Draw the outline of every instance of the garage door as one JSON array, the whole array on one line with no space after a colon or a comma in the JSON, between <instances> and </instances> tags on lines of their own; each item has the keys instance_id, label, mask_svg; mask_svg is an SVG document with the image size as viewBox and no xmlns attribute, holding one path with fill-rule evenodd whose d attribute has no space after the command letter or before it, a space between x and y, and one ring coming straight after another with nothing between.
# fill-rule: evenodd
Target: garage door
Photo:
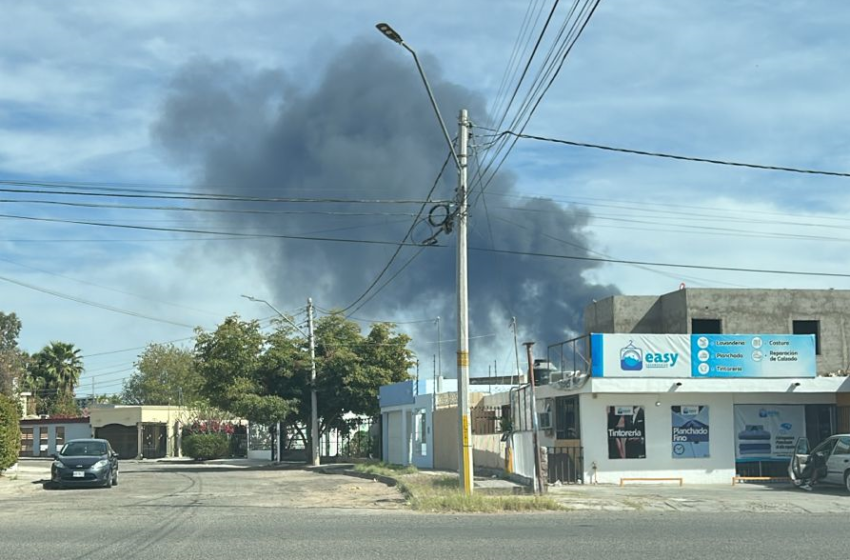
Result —
<instances>
[{"instance_id":1,"label":"garage door","mask_svg":"<svg viewBox=\"0 0 850 560\"><path fill-rule=\"evenodd\" d=\"M96 429L96 437L106 439L118 454L120 459L129 459L136 458L138 454L138 431L136 426L126 426L115 424L111 424L106 426Z\"/></svg>"},{"instance_id":2,"label":"garage door","mask_svg":"<svg viewBox=\"0 0 850 560\"><path fill-rule=\"evenodd\" d=\"M388 451L387 462L395 464L404 464L404 443L402 435L402 411L388 413L387 417Z\"/></svg>"}]
</instances>

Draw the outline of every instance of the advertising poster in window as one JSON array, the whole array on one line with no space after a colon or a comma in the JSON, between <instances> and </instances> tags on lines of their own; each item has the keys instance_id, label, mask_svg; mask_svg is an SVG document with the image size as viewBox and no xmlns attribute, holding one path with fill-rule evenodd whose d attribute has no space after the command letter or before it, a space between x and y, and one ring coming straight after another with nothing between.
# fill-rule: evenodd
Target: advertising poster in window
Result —
<instances>
[{"instance_id":1,"label":"advertising poster in window","mask_svg":"<svg viewBox=\"0 0 850 560\"><path fill-rule=\"evenodd\" d=\"M607 426L609 459L637 459L646 457L646 444L645 415L643 406L608 406L607 411Z\"/></svg>"},{"instance_id":2,"label":"advertising poster in window","mask_svg":"<svg viewBox=\"0 0 850 560\"><path fill-rule=\"evenodd\" d=\"M697 405L671 406L672 419L672 458L709 458L709 407Z\"/></svg>"},{"instance_id":3,"label":"advertising poster in window","mask_svg":"<svg viewBox=\"0 0 850 560\"><path fill-rule=\"evenodd\" d=\"M787 461L792 456L796 438L805 436L805 407L801 405L735 405L734 409L736 442L735 440L736 460L740 462L765 461Z\"/></svg>"}]
</instances>

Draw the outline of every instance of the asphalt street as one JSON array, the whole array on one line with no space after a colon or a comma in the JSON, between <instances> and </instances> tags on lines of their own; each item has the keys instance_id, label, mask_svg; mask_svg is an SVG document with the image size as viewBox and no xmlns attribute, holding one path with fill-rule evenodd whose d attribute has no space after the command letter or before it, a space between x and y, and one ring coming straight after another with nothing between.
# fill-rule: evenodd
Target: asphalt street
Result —
<instances>
[{"instance_id":1,"label":"asphalt street","mask_svg":"<svg viewBox=\"0 0 850 560\"><path fill-rule=\"evenodd\" d=\"M426 515L406 511L396 491L371 481L292 470L157 463L127 463L122 466L120 485L112 489L45 490L34 480L21 490L0 493L0 559L11 560L58 558L69 560L128 558L207 560L242 558L496 558L527 559L544 557L681 559L684 555L717 558L846 557L846 544L842 537L847 515L828 514L667 512L647 511L579 511L517 515Z\"/></svg>"}]
</instances>

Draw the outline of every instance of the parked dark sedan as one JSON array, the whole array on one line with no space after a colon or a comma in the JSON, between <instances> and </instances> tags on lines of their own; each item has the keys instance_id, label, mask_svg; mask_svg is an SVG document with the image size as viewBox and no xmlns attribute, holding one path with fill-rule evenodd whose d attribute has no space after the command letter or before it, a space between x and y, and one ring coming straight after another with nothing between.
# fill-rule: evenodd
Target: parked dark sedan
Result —
<instances>
[{"instance_id":1,"label":"parked dark sedan","mask_svg":"<svg viewBox=\"0 0 850 560\"><path fill-rule=\"evenodd\" d=\"M118 484L118 455L113 450L107 440L101 439L78 439L67 442L62 448L59 453L54 455L54 461L51 468L51 483L59 487L72 486L99 486L110 487Z\"/></svg>"}]
</instances>

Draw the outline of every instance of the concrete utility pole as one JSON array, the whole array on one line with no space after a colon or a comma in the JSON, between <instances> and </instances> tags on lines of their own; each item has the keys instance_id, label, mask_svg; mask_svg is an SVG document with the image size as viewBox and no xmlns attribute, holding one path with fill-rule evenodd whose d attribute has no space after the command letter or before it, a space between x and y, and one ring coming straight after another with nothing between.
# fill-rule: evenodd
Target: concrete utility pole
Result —
<instances>
[{"instance_id":1,"label":"concrete utility pole","mask_svg":"<svg viewBox=\"0 0 850 560\"><path fill-rule=\"evenodd\" d=\"M438 352L437 353L438 373L438 377L434 380L436 381L434 391L435 393L439 393L441 388L443 374L442 369L442 350L441 327L441 320L440 316L436 316Z\"/></svg>"},{"instance_id":2,"label":"concrete utility pole","mask_svg":"<svg viewBox=\"0 0 850 560\"><path fill-rule=\"evenodd\" d=\"M425 87L458 171L457 210L456 208L458 245L457 252L457 303L458 307L457 352L457 365L459 428L459 468L460 486L468 496L472 492L472 478L473 472L471 436L469 418L469 400L468 396L469 376L468 319L467 265L467 152L469 125L467 110L461 110L459 121L458 151L456 151L424 71L415 52L392 27L385 23L380 23L375 26L384 36L403 47L412 55L418 71Z\"/></svg>"},{"instance_id":3,"label":"concrete utility pole","mask_svg":"<svg viewBox=\"0 0 850 560\"><path fill-rule=\"evenodd\" d=\"M306 335L308 339L310 349L311 365L311 441L312 466L316 466L320 465L319 446L317 401L316 384L315 345L313 327L313 311L312 298L307 298L307 308L309 331ZM290 319L270 303L268 301L243 294L242 297L254 302L263 303L276 312L279 317L298 331L303 336L305 335L304 331ZM278 428L278 438L281 430Z\"/></svg>"},{"instance_id":4,"label":"concrete utility pole","mask_svg":"<svg viewBox=\"0 0 850 560\"><path fill-rule=\"evenodd\" d=\"M467 152L469 125L467 110L462 109L459 116L458 154L457 249L457 301L458 307L457 354L458 404L460 428L459 449L459 472L461 476L461 487L468 496L473 492L473 469L471 431L469 416L469 361L468 328L467 241Z\"/></svg>"},{"instance_id":5,"label":"concrete utility pole","mask_svg":"<svg viewBox=\"0 0 850 560\"><path fill-rule=\"evenodd\" d=\"M535 489L537 493L543 493L544 489L542 478L539 453L538 434L538 422L535 391L535 382L533 368L533 362L532 347L535 342L525 342L524 345L527 349L528 365L528 374L530 382L531 391L532 433L534 458L535 472Z\"/></svg>"},{"instance_id":6,"label":"concrete utility pole","mask_svg":"<svg viewBox=\"0 0 850 560\"><path fill-rule=\"evenodd\" d=\"M313 319L313 308L312 299L308 297L307 304L309 342L311 362L311 444L312 466L320 466L319 432L318 421L317 400L316 379L315 346L315 341Z\"/></svg>"}]
</instances>

